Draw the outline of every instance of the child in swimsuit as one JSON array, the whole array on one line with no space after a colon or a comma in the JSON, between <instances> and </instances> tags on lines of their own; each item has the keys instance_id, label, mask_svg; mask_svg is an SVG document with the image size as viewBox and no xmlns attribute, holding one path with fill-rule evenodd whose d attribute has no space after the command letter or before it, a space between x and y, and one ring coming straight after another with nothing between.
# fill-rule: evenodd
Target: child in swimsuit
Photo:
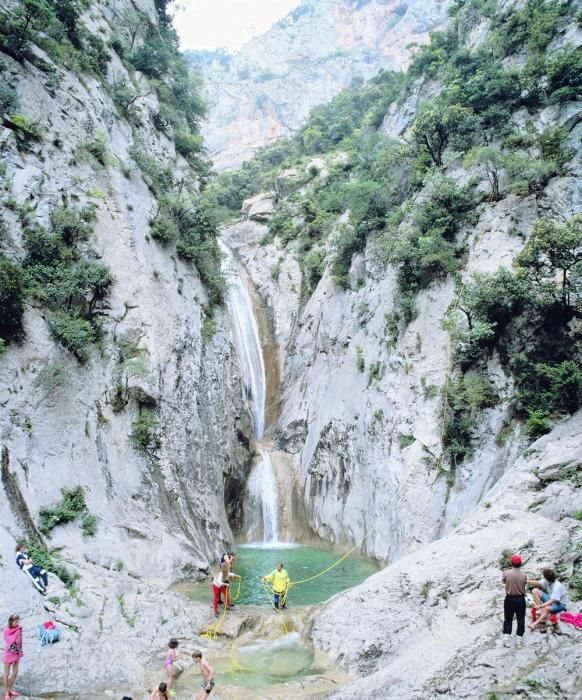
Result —
<instances>
[{"instance_id":1,"label":"child in swimsuit","mask_svg":"<svg viewBox=\"0 0 582 700\"><path fill-rule=\"evenodd\" d=\"M199 664L202 675L201 689L196 700L205 700L210 694L215 684L214 675L214 670L199 650L195 650L192 654L193 661Z\"/></svg>"},{"instance_id":2,"label":"child in swimsuit","mask_svg":"<svg viewBox=\"0 0 582 700\"><path fill-rule=\"evenodd\" d=\"M168 648L169 648L165 663L166 674L167 678L166 684L168 693L170 693L172 687L174 671L174 663L178 655L177 648L179 643L177 639L171 638L168 644Z\"/></svg>"}]
</instances>

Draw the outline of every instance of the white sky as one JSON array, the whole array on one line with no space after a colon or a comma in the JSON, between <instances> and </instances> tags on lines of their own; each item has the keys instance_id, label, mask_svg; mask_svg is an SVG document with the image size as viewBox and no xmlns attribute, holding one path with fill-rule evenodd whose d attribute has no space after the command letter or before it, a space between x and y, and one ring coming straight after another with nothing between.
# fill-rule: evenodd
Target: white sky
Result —
<instances>
[{"instance_id":1,"label":"white sky","mask_svg":"<svg viewBox=\"0 0 582 700\"><path fill-rule=\"evenodd\" d=\"M298 4L301 0L177 0L174 6L169 5L174 17L174 24L180 37L180 49L207 49L226 48L233 52L249 39L266 31L274 22L283 17Z\"/></svg>"}]
</instances>

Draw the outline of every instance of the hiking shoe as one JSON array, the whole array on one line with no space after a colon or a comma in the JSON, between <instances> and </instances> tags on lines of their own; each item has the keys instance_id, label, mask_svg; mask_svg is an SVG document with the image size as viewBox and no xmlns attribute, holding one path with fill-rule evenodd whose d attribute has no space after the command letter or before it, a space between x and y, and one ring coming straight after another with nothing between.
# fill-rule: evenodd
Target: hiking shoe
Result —
<instances>
[{"instance_id":1,"label":"hiking shoe","mask_svg":"<svg viewBox=\"0 0 582 700\"><path fill-rule=\"evenodd\" d=\"M503 646L507 648L510 648L511 646L511 641L509 637L507 635L503 642Z\"/></svg>"},{"instance_id":2,"label":"hiking shoe","mask_svg":"<svg viewBox=\"0 0 582 700\"><path fill-rule=\"evenodd\" d=\"M523 648L524 644L524 642L523 637L518 637L516 641L516 648Z\"/></svg>"}]
</instances>

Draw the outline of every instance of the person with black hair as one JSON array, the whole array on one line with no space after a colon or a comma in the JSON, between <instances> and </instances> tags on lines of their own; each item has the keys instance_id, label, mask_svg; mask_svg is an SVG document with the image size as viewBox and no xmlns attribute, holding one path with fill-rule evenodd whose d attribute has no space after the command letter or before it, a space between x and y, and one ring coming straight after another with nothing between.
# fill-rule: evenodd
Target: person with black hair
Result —
<instances>
[{"instance_id":1,"label":"person with black hair","mask_svg":"<svg viewBox=\"0 0 582 700\"><path fill-rule=\"evenodd\" d=\"M566 589L564 585L558 581L555 572L549 568L542 569L543 578L539 580L528 580L527 583L537 586L532 592L534 600L534 606L539 613L536 621L529 625L529 629L533 631L539 625L544 622L552 614L566 611L568 602Z\"/></svg>"},{"instance_id":2,"label":"person with black hair","mask_svg":"<svg viewBox=\"0 0 582 700\"><path fill-rule=\"evenodd\" d=\"M166 682L161 682L156 690L152 694L150 700L169 700L170 696L167 686Z\"/></svg>"}]
</instances>

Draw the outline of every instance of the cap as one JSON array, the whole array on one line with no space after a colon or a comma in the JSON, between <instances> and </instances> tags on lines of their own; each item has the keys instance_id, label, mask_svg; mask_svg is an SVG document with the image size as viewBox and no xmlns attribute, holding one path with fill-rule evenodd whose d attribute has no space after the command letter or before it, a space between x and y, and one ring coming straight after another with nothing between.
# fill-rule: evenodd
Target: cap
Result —
<instances>
[{"instance_id":1,"label":"cap","mask_svg":"<svg viewBox=\"0 0 582 700\"><path fill-rule=\"evenodd\" d=\"M520 556L517 554L516 554L512 556L511 561L512 565L514 565L518 566L522 564L522 560Z\"/></svg>"}]
</instances>

